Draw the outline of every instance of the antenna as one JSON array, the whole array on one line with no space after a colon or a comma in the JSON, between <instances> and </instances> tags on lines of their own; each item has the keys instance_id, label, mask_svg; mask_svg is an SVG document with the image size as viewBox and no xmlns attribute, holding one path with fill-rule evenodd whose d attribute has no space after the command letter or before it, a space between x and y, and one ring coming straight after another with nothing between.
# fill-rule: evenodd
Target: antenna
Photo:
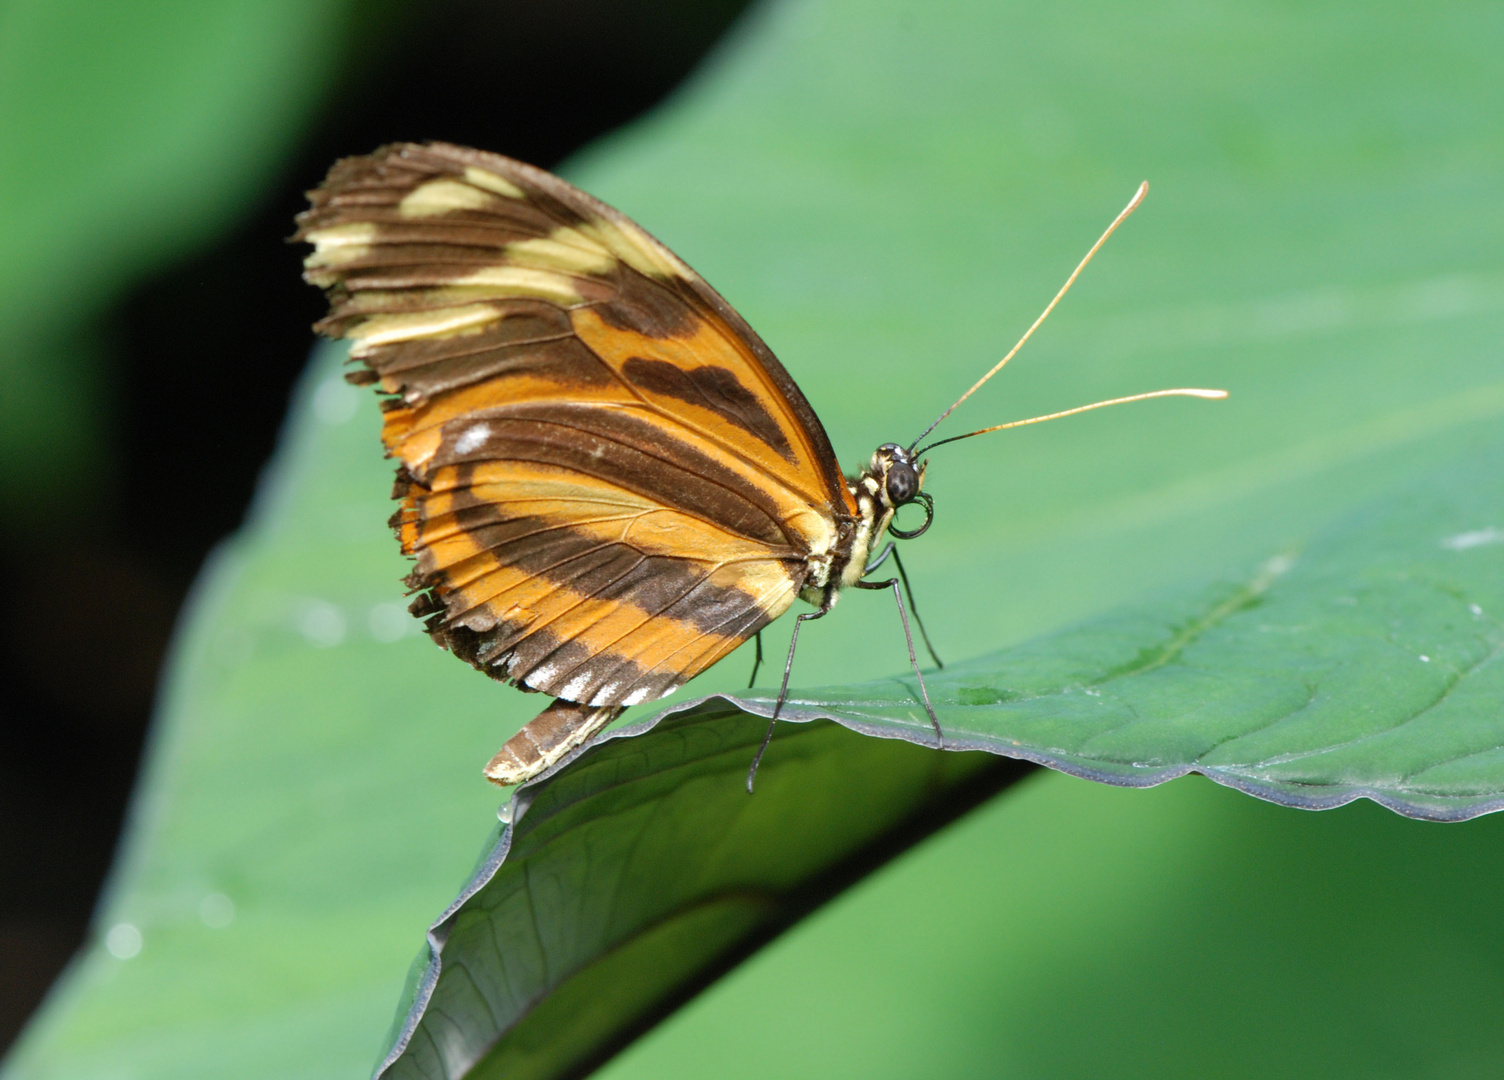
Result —
<instances>
[{"instance_id":1,"label":"antenna","mask_svg":"<svg viewBox=\"0 0 1504 1080\"><path fill-rule=\"evenodd\" d=\"M1175 388L1137 394L1093 403L1053 413L991 426L965 434L943 439L911 453L916 457L942 445L993 431L1039 423L1104 407L1153 398L1171 396L1183 396L1207 399L1222 399L1228 397L1228 392L1224 390L1192 388Z\"/></svg>"},{"instance_id":2,"label":"antenna","mask_svg":"<svg viewBox=\"0 0 1504 1080\"><path fill-rule=\"evenodd\" d=\"M913 448L941 423L963 402L999 371L1014 357L1072 286L1078 276L1120 224L1140 205L1149 190L1148 182L1144 180L1128 204L1117 216L1087 253L1049 304L1009 352L922 432L910 445L910 454L915 452Z\"/></svg>"}]
</instances>

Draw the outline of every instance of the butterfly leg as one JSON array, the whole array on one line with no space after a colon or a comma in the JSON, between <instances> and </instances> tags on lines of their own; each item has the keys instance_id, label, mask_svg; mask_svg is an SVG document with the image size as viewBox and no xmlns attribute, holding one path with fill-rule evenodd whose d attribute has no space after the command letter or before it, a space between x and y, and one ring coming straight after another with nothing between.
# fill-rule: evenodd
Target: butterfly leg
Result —
<instances>
[{"instance_id":1,"label":"butterfly leg","mask_svg":"<svg viewBox=\"0 0 1504 1080\"><path fill-rule=\"evenodd\" d=\"M863 576L872 573L882 565L888 558L896 553L896 545L894 541L889 541L877 557L869 561L863 571Z\"/></svg>"},{"instance_id":2,"label":"butterfly leg","mask_svg":"<svg viewBox=\"0 0 1504 1080\"><path fill-rule=\"evenodd\" d=\"M821 618L830 611L835 599L835 591L828 591L824 597L820 608L816 611L801 614L796 617L779 694L767 731L750 767L747 779L747 790L750 795L753 791L754 778L761 760L769 744L786 698L800 628L805 621Z\"/></svg>"},{"instance_id":3,"label":"butterfly leg","mask_svg":"<svg viewBox=\"0 0 1504 1080\"><path fill-rule=\"evenodd\" d=\"M763 661L763 655L761 635L761 629L755 634L755 647L754 662L748 684L748 689L753 688L756 684L756 680L758 672Z\"/></svg>"},{"instance_id":4,"label":"butterfly leg","mask_svg":"<svg viewBox=\"0 0 1504 1080\"><path fill-rule=\"evenodd\" d=\"M908 614L903 601L899 579L890 579L882 582L858 581L855 587L872 590L891 589L898 607L912 668L917 678L924 706L935 731L940 748L944 748L944 737L936 714L931 703L923 677L919 667L910 628Z\"/></svg>"},{"instance_id":5,"label":"butterfly leg","mask_svg":"<svg viewBox=\"0 0 1504 1080\"><path fill-rule=\"evenodd\" d=\"M944 665L933 647L918 611L913 596L912 589L894 542L890 541L878 556L868 564L864 571L864 576L874 571L891 556L895 562L908 602L908 607L919 630L928 652L937 667L943 669Z\"/></svg>"}]
</instances>

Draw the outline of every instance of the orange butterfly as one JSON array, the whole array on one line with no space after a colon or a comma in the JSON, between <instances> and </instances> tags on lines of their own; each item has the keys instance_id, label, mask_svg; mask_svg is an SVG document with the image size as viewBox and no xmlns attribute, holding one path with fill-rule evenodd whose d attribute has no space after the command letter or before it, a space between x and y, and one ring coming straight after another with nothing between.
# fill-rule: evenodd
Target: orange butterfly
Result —
<instances>
[{"instance_id":1,"label":"orange butterfly","mask_svg":"<svg viewBox=\"0 0 1504 1080\"><path fill-rule=\"evenodd\" d=\"M920 673L900 588L908 584L892 543L875 551L885 531L906 540L926 530L933 514L919 442L882 445L855 478L843 476L822 425L794 381L752 329L703 279L630 219L547 172L498 155L438 143L398 144L336 163L300 218L297 238L313 243L304 277L328 291L332 310L316 329L353 341L351 382L376 383L385 395L383 442L399 464L392 523L415 566L407 581L420 594L411 606L437 642L491 677L556 698L487 764L484 775L500 785L517 784L541 772L598 733L628 706L664 697L726 655L802 598L816 608L796 620L773 722L783 707L800 626L827 613L845 587L893 591L925 708L942 746L943 734ZM1165 390L986 429L994 430L1139 398L1175 394L1215 397L1222 391ZM894 512L912 502L924 508L924 522L912 531L895 528ZM900 577L878 582L866 576L891 556ZM1143 187L1075 273L1143 196ZM1018 351L1014 349L955 404L963 401Z\"/></svg>"}]
</instances>

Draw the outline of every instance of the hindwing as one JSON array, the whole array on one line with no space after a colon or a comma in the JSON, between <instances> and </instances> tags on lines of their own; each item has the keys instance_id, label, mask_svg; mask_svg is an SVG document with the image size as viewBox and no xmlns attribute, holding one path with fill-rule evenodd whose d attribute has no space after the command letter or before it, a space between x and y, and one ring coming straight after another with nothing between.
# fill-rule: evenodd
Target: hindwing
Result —
<instances>
[{"instance_id":1,"label":"hindwing","mask_svg":"<svg viewBox=\"0 0 1504 1080\"><path fill-rule=\"evenodd\" d=\"M755 333L708 284L631 220L550 174L507 158L444 144L401 144L337 163L300 219L298 237L315 244L304 273L330 293L331 312L318 329L352 340L353 382L374 382L387 394L383 440L400 465L394 526L416 565L409 583L424 593L413 605L438 641L489 674L572 701L606 707L660 697L708 666L788 608L816 568L847 541L857 510L818 419L790 377Z\"/></svg>"}]
</instances>

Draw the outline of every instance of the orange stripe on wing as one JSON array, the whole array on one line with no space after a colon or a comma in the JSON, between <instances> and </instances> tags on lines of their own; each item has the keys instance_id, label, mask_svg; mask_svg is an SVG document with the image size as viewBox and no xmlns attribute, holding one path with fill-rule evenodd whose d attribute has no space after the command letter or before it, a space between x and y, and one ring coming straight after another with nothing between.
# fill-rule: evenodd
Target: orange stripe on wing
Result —
<instances>
[{"instance_id":1,"label":"orange stripe on wing","mask_svg":"<svg viewBox=\"0 0 1504 1080\"><path fill-rule=\"evenodd\" d=\"M492 619L517 619L517 608L538 612L539 597L549 589L564 588L583 596L610 595L613 603L630 604L646 615L657 614L664 600L675 598L701 581L706 597L735 595L760 604L795 593L802 577L793 563L746 552L718 551L709 545L691 557L679 552L651 552L634 546L591 537L587 530L544 523L521 533L521 543L537 546L521 566L480 547L471 533L457 534L423 553L454 560L427 573L444 598L451 618L469 621L469 614L483 607ZM634 572L646 561L655 572L648 578Z\"/></svg>"},{"instance_id":2,"label":"orange stripe on wing","mask_svg":"<svg viewBox=\"0 0 1504 1080\"><path fill-rule=\"evenodd\" d=\"M796 460L789 461L752 430L761 426L754 417L750 424L736 422L737 402L708 395L700 405L689 398L655 391L645 379L629 380L640 394L686 426L693 423L695 432L705 440L728 449L810 503L824 505L826 498L814 452L799 426L787 422L788 408L754 360L715 323L699 319L686 334L672 337L653 337L609 325L595 308L581 308L571 312L571 321L579 338L624 378L631 362L664 362L686 373L709 369L723 370L790 443Z\"/></svg>"},{"instance_id":3,"label":"orange stripe on wing","mask_svg":"<svg viewBox=\"0 0 1504 1080\"><path fill-rule=\"evenodd\" d=\"M785 578L781 588L756 598L737 591L740 601L728 608L710 580L686 596L692 602L697 591L719 600L722 630L714 630L619 600L585 596L568 587L553 584L540 577L522 578L511 568L500 568L473 586L482 591L511 580L511 586L482 606L486 616L465 618L492 639L472 662L481 667L493 665L515 651L538 654L506 669L512 678L570 699L610 704L636 699L660 696L703 670L788 607L797 593L797 584ZM545 642L543 650L529 649L530 642Z\"/></svg>"}]
</instances>

